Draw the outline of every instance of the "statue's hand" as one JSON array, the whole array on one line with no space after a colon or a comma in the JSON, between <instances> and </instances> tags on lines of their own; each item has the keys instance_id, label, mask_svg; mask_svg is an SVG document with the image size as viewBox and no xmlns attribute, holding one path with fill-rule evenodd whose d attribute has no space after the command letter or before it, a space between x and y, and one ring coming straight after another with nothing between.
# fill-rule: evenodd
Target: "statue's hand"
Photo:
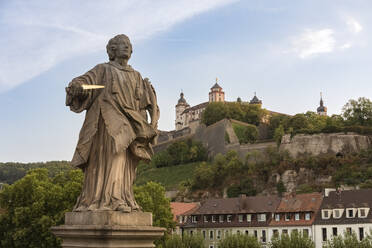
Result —
<instances>
[{"instance_id":1,"label":"statue's hand","mask_svg":"<svg viewBox=\"0 0 372 248\"><path fill-rule=\"evenodd\" d=\"M69 87L69 95L70 93L73 97L86 98L88 94L88 91L83 89L82 85L78 82L72 82Z\"/></svg>"}]
</instances>

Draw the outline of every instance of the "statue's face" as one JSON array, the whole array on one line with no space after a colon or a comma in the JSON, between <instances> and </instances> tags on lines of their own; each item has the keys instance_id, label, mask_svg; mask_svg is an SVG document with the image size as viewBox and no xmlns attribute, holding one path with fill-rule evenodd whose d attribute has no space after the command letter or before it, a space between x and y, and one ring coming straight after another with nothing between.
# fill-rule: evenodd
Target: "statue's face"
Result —
<instances>
[{"instance_id":1,"label":"statue's face","mask_svg":"<svg viewBox=\"0 0 372 248\"><path fill-rule=\"evenodd\" d=\"M129 41L129 40L122 38L123 39L119 39L116 45L115 53L115 57L121 59L129 59L131 55L132 52L131 45Z\"/></svg>"}]
</instances>

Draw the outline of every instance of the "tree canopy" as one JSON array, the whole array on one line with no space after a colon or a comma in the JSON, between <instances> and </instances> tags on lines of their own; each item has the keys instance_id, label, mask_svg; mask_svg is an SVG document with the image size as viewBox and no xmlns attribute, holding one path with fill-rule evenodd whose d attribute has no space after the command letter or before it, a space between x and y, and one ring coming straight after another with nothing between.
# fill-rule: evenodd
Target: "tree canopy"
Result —
<instances>
[{"instance_id":1,"label":"tree canopy","mask_svg":"<svg viewBox=\"0 0 372 248\"><path fill-rule=\"evenodd\" d=\"M372 125L372 102L367 98L361 97L356 100L350 99L344 106L342 110L342 115L345 119L348 125L359 125L363 126Z\"/></svg>"},{"instance_id":2,"label":"tree canopy","mask_svg":"<svg viewBox=\"0 0 372 248\"><path fill-rule=\"evenodd\" d=\"M214 102L209 104L203 112L202 117L202 122L208 126L217 122L225 118L233 119L258 126L262 119L268 112L260 107L262 106L258 104L250 104L238 102Z\"/></svg>"}]
</instances>

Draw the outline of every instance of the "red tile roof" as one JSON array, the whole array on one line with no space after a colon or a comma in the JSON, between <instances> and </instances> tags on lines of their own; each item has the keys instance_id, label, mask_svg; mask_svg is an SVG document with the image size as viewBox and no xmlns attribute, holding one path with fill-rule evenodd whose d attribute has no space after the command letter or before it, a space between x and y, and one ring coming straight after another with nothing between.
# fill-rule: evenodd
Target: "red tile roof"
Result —
<instances>
[{"instance_id":1,"label":"red tile roof","mask_svg":"<svg viewBox=\"0 0 372 248\"><path fill-rule=\"evenodd\" d=\"M201 205L198 203L191 203L175 202L171 202L170 205L171 205L171 209L173 214L173 220L176 221L177 217L177 216L182 215L195 209L195 210Z\"/></svg>"}]
</instances>

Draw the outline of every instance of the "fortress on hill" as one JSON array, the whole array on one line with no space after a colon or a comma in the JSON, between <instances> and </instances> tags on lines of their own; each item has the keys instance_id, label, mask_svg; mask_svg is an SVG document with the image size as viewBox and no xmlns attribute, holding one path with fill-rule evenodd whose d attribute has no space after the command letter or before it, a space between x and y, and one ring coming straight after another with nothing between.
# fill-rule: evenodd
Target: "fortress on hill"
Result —
<instances>
[{"instance_id":1,"label":"fortress on hill","mask_svg":"<svg viewBox=\"0 0 372 248\"><path fill-rule=\"evenodd\" d=\"M216 78L216 82L211 88L209 94L209 101L201 103L191 107L187 102L184 96L183 92L181 92L180 97L175 107L176 118L175 119L175 131L181 130L185 128L189 128L192 130L194 130L200 125L202 114L205 109L209 103L216 102L225 102L225 93L222 88L218 83ZM327 109L324 104L321 94L320 105L317 109L317 113L320 115L327 115ZM253 98L248 102L243 102L246 104L257 104L262 105L262 101L254 94ZM242 102L240 96L237 100L237 102ZM276 113L272 111L269 111L269 115Z\"/></svg>"}]
</instances>

